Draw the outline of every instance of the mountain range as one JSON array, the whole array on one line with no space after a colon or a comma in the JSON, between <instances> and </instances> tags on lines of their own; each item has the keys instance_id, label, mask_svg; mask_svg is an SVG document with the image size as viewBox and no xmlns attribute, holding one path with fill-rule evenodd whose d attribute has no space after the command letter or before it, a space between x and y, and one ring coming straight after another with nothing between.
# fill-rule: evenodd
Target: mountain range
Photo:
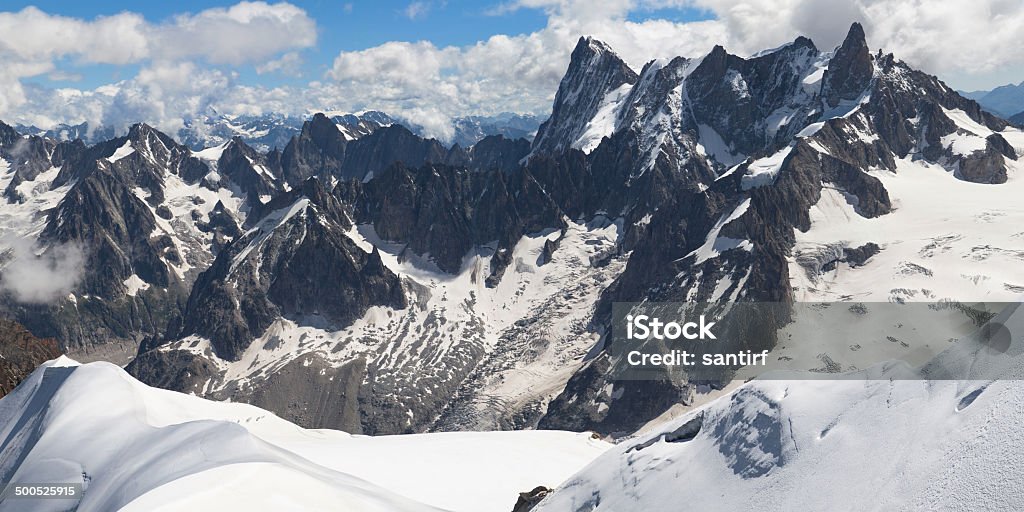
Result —
<instances>
[{"instance_id":1,"label":"mountain range","mask_svg":"<svg viewBox=\"0 0 1024 512\"><path fill-rule=\"evenodd\" d=\"M1009 84L997 87L991 90L983 91L961 92L965 97L976 100L985 109L1020 125L1024 122L1024 82L1017 84Z\"/></svg>"},{"instance_id":2,"label":"mountain range","mask_svg":"<svg viewBox=\"0 0 1024 512\"><path fill-rule=\"evenodd\" d=\"M302 116L275 114L229 116L212 112L206 116L186 117L183 121L184 126L174 134L180 143L196 151L220 145L236 137L264 154L274 148L283 149L293 137L300 132L304 122L309 120L313 115ZM540 124L540 120L529 114L502 113L494 116L473 116L457 117L452 120L452 134L444 141L447 146L457 144L465 148L491 135L501 135L507 138L532 138ZM366 111L358 113L333 112L326 114L352 138L367 134L377 128L401 123L422 137L424 132L423 127L378 111ZM120 134L110 126L91 126L87 121L74 125L62 124L46 129L21 125L14 126L20 133L42 136L59 141L80 139L90 145L111 139Z\"/></svg>"},{"instance_id":3,"label":"mountain range","mask_svg":"<svg viewBox=\"0 0 1024 512\"><path fill-rule=\"evenodd\" d=\"M527 428L589 430L614 437L627 436L676 407L698 402L706 386L657 380L618 382L610 372L615 360L610 332L612 303L649 301L821 301L1010 300L1024 290L1020 262L1024 241L1012 218L1019 200L1024 134L931 76L867 45L863 29L855 23L840 46L822 51L807 37L745 59L717 46L705 56L656 60L633 70L606 43L580 38L546 120L531 140L491 134L467 146L428 139L384 116L312 115L280 146L254 146L238 135L201 150L143 124L96 144L25 133L0 124L0 182L5 236L24 248L8 251L9 266L67 279L45 283L2 274L2 310L37 335L57 339L75 358L115 360L145 384L220 400L251 403L305 427L371 434ZM773 348L778 339L752 342L751 349ZM841 367L849 352L826 354ZM486 133L480 120L467 125Z\"/></svg>"}]
</instances>

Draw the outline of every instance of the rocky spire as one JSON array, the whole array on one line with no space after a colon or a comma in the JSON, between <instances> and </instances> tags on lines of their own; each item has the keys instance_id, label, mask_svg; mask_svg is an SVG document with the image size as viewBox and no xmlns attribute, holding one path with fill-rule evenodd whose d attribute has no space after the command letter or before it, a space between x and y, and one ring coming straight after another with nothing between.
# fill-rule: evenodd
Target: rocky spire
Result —
<instances>
[{"instance_id":1,"label":"rocky spire","mask_svg":"<svg viewBox=\"0 0 1024 512\"><path fill-rule=\"evenodd\" d=\"M860 24L855 22L851 27L843 43L836 51L824 76L822 94L830 106L836 106L842 100L852 100L857 98L869 84L873 73L873 69L870 52L867 46L863 28Z\"/></svg>"},{"instance_id":2,"label":"rocky spire","mask_svg":"<svg viewBox=\"0 0 1024 512\"><path fill-rule=\"evenodd\" d=\"M625 84L634 84L639 76L603 42L587 37L579 40L571 56L568 69L561 82L553 104L552 115L539 129L533 145L534 152L556 152L567 149L584 133L589 122L594 118L608 94Z\"/></svg>"}]
</instances>

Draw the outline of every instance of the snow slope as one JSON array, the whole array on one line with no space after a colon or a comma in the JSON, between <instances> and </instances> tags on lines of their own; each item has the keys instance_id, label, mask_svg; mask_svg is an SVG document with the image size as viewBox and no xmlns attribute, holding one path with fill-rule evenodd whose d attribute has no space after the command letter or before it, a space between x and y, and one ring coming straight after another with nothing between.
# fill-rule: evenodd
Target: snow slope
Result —
<instances>
[{"instance_id":1,"label":"snow slope","mask_svg":"<svg viewBox=\"0 0 1024 512\"><path fill-rule=\"evenodd\" d=\"M950 349L932 363L953 370L952 375L968 380L899 380L910 367L895 364L879 366L846 377L853 380L794 380L754 381L682 417L664 423L654 431L621 444L603 455L544 500L534 512L677 511L683 503L687 510L726 511L756 509L770 511L811 510L847 511L876 510L927 511L1024 510L1024 453L1020 433L1024 425L1024 382L1019 380L1024 366L1020 353L1024 328L1024 313L1017 311L1001 319L1015 336L1009 352L1014 358L996 358L971 338ZM1000 362L1003 379L980 381L972 369Z\"/></svg>"},{"instance_id":2,"label":"snow slope","mask_svg":"<svg viewBox=\"0 0 1024 512\"><path fill-rule=\"evenodd\" d=\"M474 511L508 511L520 493L539 485L555 486L609 447L585 434L541 431L433 434L372 438L325 430L304 430L261 409L243 404L211 402L197 397L147 387L109 363L78 364L64 356L41 367L13 393L0 401L0 481L81 483L86 490L77 511L231 510ZM67 510L67 500L5 500L0 510Z\"/></svg>"},{"instance_id":3,"label":"snow slope","mask_svg":"<svg viewBox=\"0 0 1024 512\"><path fill-rule=\"evenodd\" d=\"M1007 161L1011 167L1007 183L996 185L970 183L956 178L954 174L937 165L906 159L898 160L896 172L877 170L871 172L886 188L895 207L890 214L868 219L856 213L852 197L837 189L825 188L817 204L810 209L811 229L805 232L796 231L796 243L790 265L790 276L797 300L926 301L953 299L964 301L1011 301L1024 294L1024 207L1020 200L1024 191L1024 170L1019 162ZM833 271L823 272L802 267L799 262L836 247L858 247L870 241L881 246L881 251L859 267L840 262ZM1018 140L1010 136L1011 144Z\"/></svg>"}]
</instances>

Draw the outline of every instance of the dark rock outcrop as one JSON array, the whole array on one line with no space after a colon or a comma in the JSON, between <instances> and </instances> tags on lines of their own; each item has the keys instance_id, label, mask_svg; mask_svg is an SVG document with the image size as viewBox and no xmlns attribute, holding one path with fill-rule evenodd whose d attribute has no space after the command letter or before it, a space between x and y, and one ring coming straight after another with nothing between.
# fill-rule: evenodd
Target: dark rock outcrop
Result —
<instances>
[{"instance_id":1,"label":"dark rock outcrop","mask_svg":"<svg viewBox=\"0 0 1024 512\"><path fill-rule=\"evenodd\" d=\"M853 23L842 45L837 49L824 74L822 92L823 97L830 106L837 106L841 100L856 100L867 87L872 77L873 69L870 53L867 45L863 28L860 23Z\"/></svg>"},{"instance_id":2,"label":"dark rock outcrop","mask_svg":"<svg viewBox=\"0 0 1024 512\"><path fill-rule=\"evenodd\" d=\"M373 224L377 235L386 240L404 242L413 253L430 256L440 269L452 273L459 272L464 257L472 247L497 242L491 268L502 271L508 262L502 260L523 234L542 231L545 227L561 225L561 212L530 172L524 168L507 175L501 171L477 172L446 166L430 165L414 169L396 163L374 179L360 186L352 182L335 190L339 196L351 196L352 188L359 188L358 197L354 202L357 222Z\"/></svg>"},{"instance_id":3,"label":"dark rock outcrop","mask_svg":"<svg viewBox=\"0 0 1024 512\"><path fill-rule=\"evenodd\" d=\"M227 145L217 163L218 174L225 176L244 191L250 204L259 203L262 196L270 196L281 191L281 169L275 165L264 155L258 152L243 142L241 138L235 137ZM219 183L210 185L219 186Z\"/></svg>"},{"instance_id":4,"label":"dark rock outcrop","mask_svg":"<svg viewBox=\"0 0 1024 512\"><path fill-rule=\"evenodd\" d=\"M42 363L60 356L61 352L57 340L37 338L25 328L17 323L6 319L0 319L0 398L12 391L23 380L27 377Z\"/></svg>"},{"instance_id":5,"label":"dark rock outcrop","mask_svg":"<svg viewBox=\"0 0 1024 512\"><path fill-rule=\"evenodd\" d=\"M517 501L512 510L512 512L530 512L553 490L544 486L539 486L528 492L521 492Z\"/></svg>"}]
</instances>

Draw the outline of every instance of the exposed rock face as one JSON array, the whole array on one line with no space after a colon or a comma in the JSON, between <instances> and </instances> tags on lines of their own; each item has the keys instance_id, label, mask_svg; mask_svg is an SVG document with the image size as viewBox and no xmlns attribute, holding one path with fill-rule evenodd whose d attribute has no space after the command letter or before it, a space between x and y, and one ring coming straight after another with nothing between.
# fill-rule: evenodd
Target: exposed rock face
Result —
<instances>
[{"instance_id":1,"label":"exposed rock face","mask_svg":"<svg viewBox=\"0 0 1024 512\"><path fill-rule=\"evenodd\" d=\"M165 288L171 281L171 273L164 260L180 263L181 257L167 235L150 238L156 227L156 221L150 207L138 197L110 166L101 163L79 181L62 201L57 215L51 217L42 236L60 243L76 242L90 248L89 262L107 271L88 275L83 280L83 290L105 297L114 297L125 293L124 281L134 273L145 281Z\"/></svg>"},{"instance_id":2,"label":"exposed rock face","mask_svg":"<svg viewBox=\"0 0 1024 512\"><path fill-rule=\"evenodd\" d=\"M506 263L500 260L524 234L560 225L561 211L544 192L543 188L528 170L518 169L510 175L497 171L479 173L445 166L427 166L414 170L397 163L363 186L355 203L358 222L373 224L377 234L384 239L406 243L414 254L427 255L444 271L454 273L461 268L463 258L472 247L497 242L492 268L503 269ZM338 190L341 195L349 194Z\"/></svg>"},{"instance_id":3,"label":"exposed rock face","mask_svg":"<svg viewBox=\"0 0 1024 512\"><path fill-rule=\"evenodd\" d=\"M281 183L281 168L265 156L244 143L240 138L236 137L229 142L218 160L217 167L218 174L225 176L242 189L251 204L258 204L261 197L268 197L282 190Z\"/></svg>"},{"instance_id":4,"label":"exposed rock face","mask_svg":"<svg viewBox=\"0 0 1024 512\"><path fill-rule=\"evenodd\" d=\"M568 70L562 80L556 95L551 117L541 125L533 144L534 151L541 153L557 153L570 149L585 132L587 123L595 117L612 92L636 82L638 76L606 44L591 38L581 38L572 54Z\"/></svg>"},{"instance_id":5,"label":"exposed rock face","mask_svg":"<svg viewBox=\"0 0 1024 512\"><path fill-rule=\"evenodd\" d=\"M868 218L887 214L893 206L881 182L866 172L874 167L896 171L896 160L915 154L956 171L959 178L980 183L999 183L1013 151L998 132L1006 125L948 88L937 79L914 70L889 55L870 56L860 26L854 25L845 41L829 61L824 61L809 40L801 39L774 52L744 61L717 47L688 74L677 70L690 68L683 59L645 68L631 94L640 107L623 106L619 131L594 151L595 155L625 132L644 126L637 136L640 155L653 146L644 140L662 141L658 159L676 153L681 163L707 154L708 167L724 170L721 154L772 155L775 167L762 185L754 172L764 160L750 158L712 180L693 177L706 188L700 192L676 193L662 202L642 231L638 230L632 254L624 272L604 293L593 320L608 333L611 302L749 300L791 302L787 257L794 242L793 231L810 229L809 208L819 200L823 184L831 184L854 197L857 213ZM609 361L604 351L575 375L538 424L543 428L594 429L607 433L630 432L674 403L688 401L688 390L660 382L615 382L618 398L610 403L601 393L611 381L605 380ZM628 113L651 111L647 98L662 96L654 91L683 90L681 99L656 103L694 112L695 127L682 117L665 128ZM699 250L711 236L750 241L750 250L731 250L707 257ZM984 151L960 155L948 141L957 136L984 138ZM856 265L877 252L878 246L852 249L845 259ZM729 144L723 153L706 150L718 141L701 126L707 126ZM817 85L811 80L826 64L828 71ZM832 108L824 112L815 107L820 98ZM733 219L714 232L711 227L726 217ZM772 121L783 111L789 121ZM729 110L732 105L741 105L742 111ZM663 80L674 86L654 86ZM664 141L678 141L666 148Z\"/></svg>"},{"instance_id":6,"label":"exposed rock face","mask_svg":"<svg viewBox=\"0 0 1024 512\"><path fill-rule=\"evenodd\" d=\"M10 320L0 319L0 398L9 393L41 364L46 361L53 359L61 355L57 341L53 339L41 339L34 336L22 326Z\"/></svg>"},{"instance_id":7,"label":"exposed rock face","mask_svg":"<svg viewBox=\"0 0 1024 512\"><path fill-rule=\"evenodd\" d=\"M1016 160L1017 156L1015 152L1001 135L994 133L986 138L984 150L974 152L959 159L959 177L969 182L989 184L1000 184L1007 182L1006 159Z\"/></svg>"},{"instance_id":8,"label":"exposed rock face","mask_svg":"<svg viewBox=\"0 0 1024 512\"><path fill-rule=\"evenodd\" d=\"M384 112L376 111L368 111L361 114L349 114L338 116L332 116L331 120L336 123L339 129L347 140L354 140L374 132L378 129L396 124L396 121Z\"/></svg>"},{"instance_id":9,"label":"exposed rock face","mask_svg":"<svg viewBox=\"0 0 1024 512\"><path fill-rule=\"evenodd\" d=\"M310 177L315 177L328 184L351 179L367 181L398 161L409 167L418 167L429 164L444 164L481 170L513 170L528 151L526 142L507 139L499 136L487 137L467 151L458 145L448 149L437 140L421 138L403 126L396 124L377 127L367 134L356 138L323 115L317 114L303 126L303 130L285 148L280 158L282 173L288 183L295 186Z\"/></svg>"},{"instance_id":10,"label":"exposed rock face","mask_svg":"<svg viewBox=\"0 0 1024 512\"><path fill-rule=\"evenodd\" d=\"M528 492L521 492L515 505L512 510L512 512L528 512L534 509L536 505L553 490L543 486L539 486Z\"/></svg>"},{"instance_id":11,"label":"exposed rock face","mask_svg":"<svg viewBox=\"0 0 1024 512\"><path fill-rule=\"evenodd\" d=\"M281 163L284 178L290 185L295 186L315 175L325 182L332 176L340 175L345 158L346 140L334 124L324 114L318 114L303 125L301 133L292 139L282 152Z\"/></svg>"},{"instance_id":12,"label":"exposed rock face","mask_svg":"<svg viewBox=\"0 0 1024 512\"><path fill-rule=\"evenodd\" d=\"M824 76L822 91L823 97L830 107L835 107L843 100L855 100L863 93L872 78L873 70L870 53L865 38L863 27L858 23L854 23L843 43L836 51Z\"/></svg>"},{"instance_id":13,"label":"exposed rock face","mask_svg":"<svg viewBox=\"0 0 1024 512\"><path fill-rule=\"evenodd\" d=\"M166 177L196 180L207 172L206 166L169 138L146 125L135 125L127 136L83 150L69 151L50 187L68 187L66 194L49 215L38 241L43 246L70 246L82 251L87 268L95 269L84 273L75 291L78 296L91 297L84 302L61 303L41 310L38 306L26 309L20 318L37 331L56 337L72 348L104 343L108 338L133 340L144 335L161 333L176 302L184 297L189 280L181 270L204 260L186 261L176 231L163 228L170 213L166 205ZM138 296L135 286L154 289ZM157 218L160 211L166 218Z\"/></svg>"},{"instance_id":14,"label":"exposed rock face","mask_svg":"<svg viewBox=\"0 0 1024 512\"><path fill-rule=\"evenodd\" d=\"M510 139L500 135L486 136L467 150L467 156L474 169L485 171L498 170L509 173L515 170L521 166L521 161L530 153L530 142L522 138Z\"/></svg>"},{"instance_id":15,"label":"exposed rock face","mask_svg":"<svg viewBox=\"0 0 1024 512\"><path fill-rule=\"evenodd\" d=\"M279 317L302 320L314 318L338 328L361 316L370 306L379 305L402 308L406 303L398 278L381 264L379 255L375 252L368 254L354 244L345 234L353 225L339 203L325 191L316 179L308 179L299 189L278 196L251 217L248 231L219 253L211 267L198 278L184 312L181 336L196 334L209 338L218 356L235 362L251 342Z\"/></svg>"},{"instance_id":16,"label":"exposed rock face","mask_svg":"<svg viewBox=\"0 0 1024 512\"><path fill-rule=\"evenodd\" d=\"M80 357L105 350L94 348L108 343L126 347L133 352L139 339L164 336L168 322L181 316L180 311L197 272L209 265L216 250L238 234L239 206L246 201L247 189L253 194L272 194L279 186L273 176L260 177L253 167L264 160L243 144L228 144L218 160L205 161L153 128L142 124L131 127L127 135L87 148L80 141L56 143L39 137L18 138L19 144L38 140L44 151L10 174L8 201L27 211L25 225L9 226L13 235L33 240L39 251L57 247L80 252L89 271L83 273L69 296L50 304L19 304L10 296L3 307L35 332L54 337ZM222 163L225 177L211 171ZM26 172L29 168L46 172Z\"/></svg>"},{"instance_id":17,"label":"exposed rock face","mask_svg":"<svg viewBox=\"0 0 1024 512\"><path fill-rule=\"evenodd\" d=\"M338 177L344 179L355 178L361 180L382 171L394 162L400 162L416 167L430 163L447 163L450 153L437 140L420 138L404 127L397 124L374 132L371 136L365 137L353 142L350 147L343 170Z\"/></svg>"},{"instance_id":18,"label":"exposed rock face","mask_svg":"<svg viewBox=\"0 0 1024 512\"><path fill-rule=\"evenodd\" d=\"M15 128L0 121L0 147L6 149L12 147L16 141L20 138L20 135Z\"/></svg>"},{"instance_id":19,"label":"exposed rock face","mask_svg":"<svg viewBox=\"0 0 1024 512\"><path fill-rule=\"evenodd\" d=\"M57 142L43 137L35 136L22 137L11 127L0 122L0 157L9 162L13 175L3 192L3 196L9 202L24 202L27 198L17 188L25 183L33 181L42 173L54 167L61 167L65 161L74 159L85 150L85 145L79 141L71 141Z\"/></svg>"}]
</instances>

